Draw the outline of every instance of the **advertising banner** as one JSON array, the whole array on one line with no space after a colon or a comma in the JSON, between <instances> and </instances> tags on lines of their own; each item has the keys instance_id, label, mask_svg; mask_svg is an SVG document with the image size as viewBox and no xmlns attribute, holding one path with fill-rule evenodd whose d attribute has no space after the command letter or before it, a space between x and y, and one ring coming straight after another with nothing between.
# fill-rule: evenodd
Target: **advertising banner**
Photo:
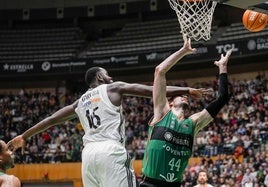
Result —
<instances>
[{"instance_id":1,"label":"advertising banner","mask_svg":"<svg viewBox=\"0 0 268 187\"><path fill-rule=\"evenodd\" d=\"M146 52L138 54L133 54L119 55L82 59L73 59L69 61L47 61L39 63L5 63L4 61L0 61L0 77L17 76L21 76L50 75L66 75L76 73L83 73L90 67L96 66L100 66L109 69L118 69L122 68L123 70L140 67L153 67L161 62L165 59L175 51L167 51L163 50L150 52ZM268 54L268 36L263 35L265 36L261 36L244 39L240 41L236 41L220 42L216 44L194 46L198 51L194 54L186 56L182 59L182 64L192 63L190 64L211 61L219 58L221 54L225 54L229 49L233 49L232 57L246 57L249 55L256 55Z\"/></svg>"}]
</instances>

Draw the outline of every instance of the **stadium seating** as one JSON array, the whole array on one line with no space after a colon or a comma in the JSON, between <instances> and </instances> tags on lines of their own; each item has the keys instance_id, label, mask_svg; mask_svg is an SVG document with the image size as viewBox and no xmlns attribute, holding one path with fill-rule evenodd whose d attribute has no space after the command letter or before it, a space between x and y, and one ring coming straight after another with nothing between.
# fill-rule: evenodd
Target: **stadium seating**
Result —
<instances>
[{"instance_id":1,"label":"stadium seating","mask_svg":"<svg viewBox=\"0 0 268 187\"><path fill-rule=\"evenodd\" d=\"M177 19L167 19L163 20L138 22L125 24L120 31L115 32L112 36L105 37L89 42L84 37L91 34L85 29L71 25L40 24L35 26L19 25L11 28L5 27L0 27L0 61L8 63L19 62L35 62L69 60L73 58L88 58L130 53L141 53L147 51L173 50L182 45L183 40L179 32L179 25ZM184 182L191 186L196 177L196 172L201 168L207 169L210 173L210 178L218 180L222 178L229 180L235 180L239 171L243 172L247 168L262 170L260 166L267 168L268 162L267 156L268 148L268 116L267 109L268 105L267 86L267 75L258 75L253 79L237 80L233 79L229 82L232 86L231 98L228 107L224 108L221 113L209 127L200 132L204 140L195 143L193 157L203 158L202 163L193 167L194 163L186 169ZM37 135L26 144L26 153L23 157L18 151L16 157L16 163L28 164L39 163L81 162L82 139L83 131L77 119L66 123L64 127L60 125L49 129L45 133ZM55 102L53 106L48 101L55 96L57 101L63 99L50 93L30 92L25 92L21 94L0 94L0 107L2 112L0 116L0 138L6 141L19 134L59 108L59 103ZM126 120L127 148L132 158L137 160L143 158L147 137L147 119L152 110L151 101L133 97L124 99ZM268 36L268 29L258 33L251 33L246 30L241 23L235 23L227 27L212 26L212 42L225 42L244 39L255 36ZM192 104L194 113L207 103L207 98L201 101ZM72 93L66 97L70 103L77 99L78 93ZM241 141L246 145L241 152L235 152L240 145ZM204 86L216 88L212 82L204 82ZM212 156L220 158L213 162L208 159ZM264 179L257 179L261 183ZM243 163L242 169L238 168ZM217 185L217 180L212 183ZM237 157L242 158L242 159L238 161ZM233 169L232 164L237 168Z\"/></svg>"},{"instance_id":2,"label":"stadium seating","mask_svg":"<svg viewBox=\"0 0 268 187\"><path fill-rule=\"evenodd\" d=\"M101 38L93 43L93 45L89 46L86 52L84 57L100 56L121 54L132 53L139 53L151 51L168 50L172 50L177 48L182 45L183 39L180 33L180 29L179 24L177 19L165 19L159 20L140 22L127 23L120 31L116 32L113 36ZM217 26L212 26L212 34L217 30ZM200 43L198 42L192 41L193 44Z\"/></svg>"},{"instance_id":3,"label":"stadium seating","mask_svg":"<svg viewBox=\"0 0 268 187\"><path fill-rule=\"evenodd\" d=\"M83 38L82 32L79 27L69 26L61 27L53 25L48 27L45 25L38 25L38 27L31 27L15 28L7 29L9 28L0 29L0 49L1 61L6 63L19 62L39 62L57 60L67 60L73 58L85 42Z\"/></svg>"},{"instance_id":4,"label":"stadium seating","mask_svg":"<svg viewBox=\"0 0 268 187\"><path fill-rule=\"evenodd\" d=\"M228 27L226 27L226 29L217 40L219 42L225 41L226 42L236 40L241 40L246 39L251 37L260 36L267 36L268 34L268 27L262 31L260 32L250 32L244 27L242 23L238 22L240 23L233 23Z\"/></svg>"}]
</instances>

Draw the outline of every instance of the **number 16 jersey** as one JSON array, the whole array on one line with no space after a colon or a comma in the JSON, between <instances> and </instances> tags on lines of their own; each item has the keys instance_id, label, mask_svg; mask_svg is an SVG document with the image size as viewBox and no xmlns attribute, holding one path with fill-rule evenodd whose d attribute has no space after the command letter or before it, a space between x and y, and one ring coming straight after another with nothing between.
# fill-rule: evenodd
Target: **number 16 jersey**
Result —
<instances>
[{"instance_id":1,"label":"number 16 jersey","mask_svg":"<svg viewBox=\"0 0 268 187\"><path fill-rule=\"evenodd\" d=\"M75 110L78 116L85 133L83 137L83 141L84 145L90 142L96 142L105 141L110 140L108 141L114 140L123 144L124 142L125 133L124 118L122 114L122 106L116 106L112 104L108 96L107 91L107 84L104 84L89 90L80 97L77 108Z\"/></svg>"}]
</instances>

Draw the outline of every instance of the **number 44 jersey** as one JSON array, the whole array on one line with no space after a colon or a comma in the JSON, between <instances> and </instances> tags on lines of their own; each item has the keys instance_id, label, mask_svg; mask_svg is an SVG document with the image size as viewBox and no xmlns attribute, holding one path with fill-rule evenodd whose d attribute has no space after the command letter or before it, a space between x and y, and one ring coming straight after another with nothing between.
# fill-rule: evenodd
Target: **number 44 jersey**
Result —
<instances>
[{"instance_id":1,"label":"number 44 jersey","mask_svg":"<svg viewBox=\"0 0 268 187\"><path fill-rule=\"evenodd\" d=\"M162 119L153 125L149 126L149 133L148 140L143 160L143 164L142 173L146 176L155 179L168 182L181 182L184 170L188 163L188 161L192 154L192 150L194 133L194 125L191 119L187 118L183 120L178 120L171 110L162 118Z\"/></svg>"}]
</instances>

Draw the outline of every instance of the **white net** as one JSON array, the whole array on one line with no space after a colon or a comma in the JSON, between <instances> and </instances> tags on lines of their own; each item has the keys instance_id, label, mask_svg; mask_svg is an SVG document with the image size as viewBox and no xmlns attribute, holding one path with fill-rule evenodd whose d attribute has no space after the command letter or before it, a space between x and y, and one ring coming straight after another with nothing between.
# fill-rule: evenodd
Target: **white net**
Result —
<instances>
[{"instance_id":1,"label":"white net","mask_svg":"<svg viewBox=\"0 0 268 187\"><path fill-rule=\"evenodd\" d=\"M211 35L211 31L212 19L215 8L217 4L217 2L210 0L168 0L172 9L176 12L178 18L179 24L180 22L181 33L186 34L188 37L198 41L202 39L206 40L206 41L210 39Z\"/></svg>"}]
</instances>

